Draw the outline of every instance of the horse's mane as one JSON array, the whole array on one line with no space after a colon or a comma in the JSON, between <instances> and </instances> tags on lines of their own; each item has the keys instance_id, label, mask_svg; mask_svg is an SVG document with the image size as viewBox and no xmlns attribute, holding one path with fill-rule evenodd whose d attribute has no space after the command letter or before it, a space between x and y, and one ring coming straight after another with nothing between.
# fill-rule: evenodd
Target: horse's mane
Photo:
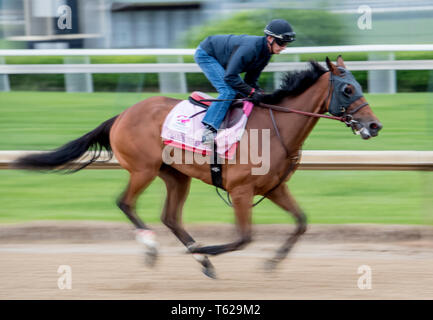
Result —
<instances>
[{"instance_id":1,"label":"horse's mane","mask_svg":"<svg viewBox=\"0 0 433 320\"><path fill-rule=\"evenodd\" d=\"M271 94L266 95L264 99L265 103L275 104L280 102L284 97L291 96L295 96L300 94L306 90L314 84L320 77L322 75L328 71L323 67L316 61L310 60L309 63L309 68L304 70L291 71L286 73L283 78L281 87Z\"/></svg>"}]
</instances>

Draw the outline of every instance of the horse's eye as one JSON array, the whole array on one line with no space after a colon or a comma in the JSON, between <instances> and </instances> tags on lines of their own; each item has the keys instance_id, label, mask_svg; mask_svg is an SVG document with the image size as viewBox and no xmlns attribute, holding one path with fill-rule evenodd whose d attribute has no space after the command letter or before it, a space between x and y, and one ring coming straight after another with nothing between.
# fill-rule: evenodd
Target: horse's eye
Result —
<instances>
[{"instance_id":1,"label":"horse's eye","mask_svg":"<svg viewBox=\"0 0 433 320\"><path fill-rule=\"evenodd\" d=\"M347 85L346 85L343 90L344 94L349 95L351 95L353 91L352 92L352 88Z\"/></svg>"}]
</instances>

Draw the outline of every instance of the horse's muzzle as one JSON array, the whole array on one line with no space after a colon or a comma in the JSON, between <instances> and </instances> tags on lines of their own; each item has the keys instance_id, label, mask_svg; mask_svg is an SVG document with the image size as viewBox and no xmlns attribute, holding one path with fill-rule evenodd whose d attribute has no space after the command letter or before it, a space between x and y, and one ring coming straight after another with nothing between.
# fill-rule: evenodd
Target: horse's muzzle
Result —
<instances>
[{"instance_id":1,"label":"horse's muzzle","mask_svg":"<svg viewBox=\"0 0 433 320\"><path fill-rule=\"evenodd\" d=\"M374 120L366 123L362 122L357 122L355 121L352 126L352 128L355 134L360 134L361 138L366 140L372 137L376 137L377 136L379 131L383 128L383 125L378 121Z\"/></svg>"},{"instance_id":2,"label":"horse's muzzle","mask_svg":"<svg viewBox=\"0 0 433 320\"><path fill-rule=\"evenodd\" d=\"M372 138L377 136L379 131L383 128L383 126L379 121L373 120L375 121L368 122L366 127L367 127L369 132Z\"/></svg>"}]
</instances>

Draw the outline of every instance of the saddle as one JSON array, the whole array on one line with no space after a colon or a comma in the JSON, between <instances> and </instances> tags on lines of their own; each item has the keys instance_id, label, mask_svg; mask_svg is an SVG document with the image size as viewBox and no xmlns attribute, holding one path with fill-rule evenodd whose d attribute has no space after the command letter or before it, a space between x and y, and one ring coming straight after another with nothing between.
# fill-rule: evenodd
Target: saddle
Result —
<instances>
[{"instance_id":1,"label":"saddle","mask_svg":"<svg viewBox=\"0 0 433 320\"><path fill-rule=\"evenodd\" d=\"M213 147L203 145L201 141L201 135L204 128L202 121L204 114L210 106L211 101L200 101L215 98L204 93L196 91L191 94L189 98L178 103L168 114L164 122L161 134L164 144L190 151L198 153L210 155L212 160L210 165L212 182L215 186L224 189L222 182L222 171L221 162L217 160L220 158L232 159L234 157L238 143L243 135L248 118L254 105L248 101L236 101L232 103L220 127L214 143Z\"/></svg>"},{"instance_id":2,"label":"saddle","mask_svg":"<svg viewBox=\"0 0 433 320\"><path fill-rule=\"evenodd\" d=\"M244 104L243 101L234 101L230 106L228 111L222 123L221 124L220 129L225 129L233 127L237 123L238 123L244 113L243 108ZM212 101L199 101L202 100L208 100L215 99L214 97L199 91L195 91L191 93L188 99L191 103L197 106L204 108L206 113L206 109L210 107Z\"/></svg>"}]
</instances>

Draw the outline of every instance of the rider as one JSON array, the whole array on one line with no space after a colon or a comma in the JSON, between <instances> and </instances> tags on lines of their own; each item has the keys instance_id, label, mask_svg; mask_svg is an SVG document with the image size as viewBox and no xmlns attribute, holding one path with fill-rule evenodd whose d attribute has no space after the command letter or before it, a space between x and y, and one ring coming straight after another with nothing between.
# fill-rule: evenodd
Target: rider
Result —
<instances>
[{"instance_id":1,"label":"rider","mask_svg":"<svg viewBox=\"0 0 433 320\"><path fill-rule=\"evenodd\" d=\"M265 36L233 35L216 35L208 37L200 43L194 56L195 60L211 83L219 93L218 99L225 100L234 99L237 93L249 98L256 104L263 100L264 94L257 82L261 72L269 62L272 54L278 54L285 49L288 43L295 41L295 32L287 21L281 19L271 20L264 30ZM232 101L215 101L210 106L202 122L206 127L202 139L203 144L212 145L218 129L225 116ZM238 75L242 72L246 72L244 80Z\"/></svg>"}]
</instances>

